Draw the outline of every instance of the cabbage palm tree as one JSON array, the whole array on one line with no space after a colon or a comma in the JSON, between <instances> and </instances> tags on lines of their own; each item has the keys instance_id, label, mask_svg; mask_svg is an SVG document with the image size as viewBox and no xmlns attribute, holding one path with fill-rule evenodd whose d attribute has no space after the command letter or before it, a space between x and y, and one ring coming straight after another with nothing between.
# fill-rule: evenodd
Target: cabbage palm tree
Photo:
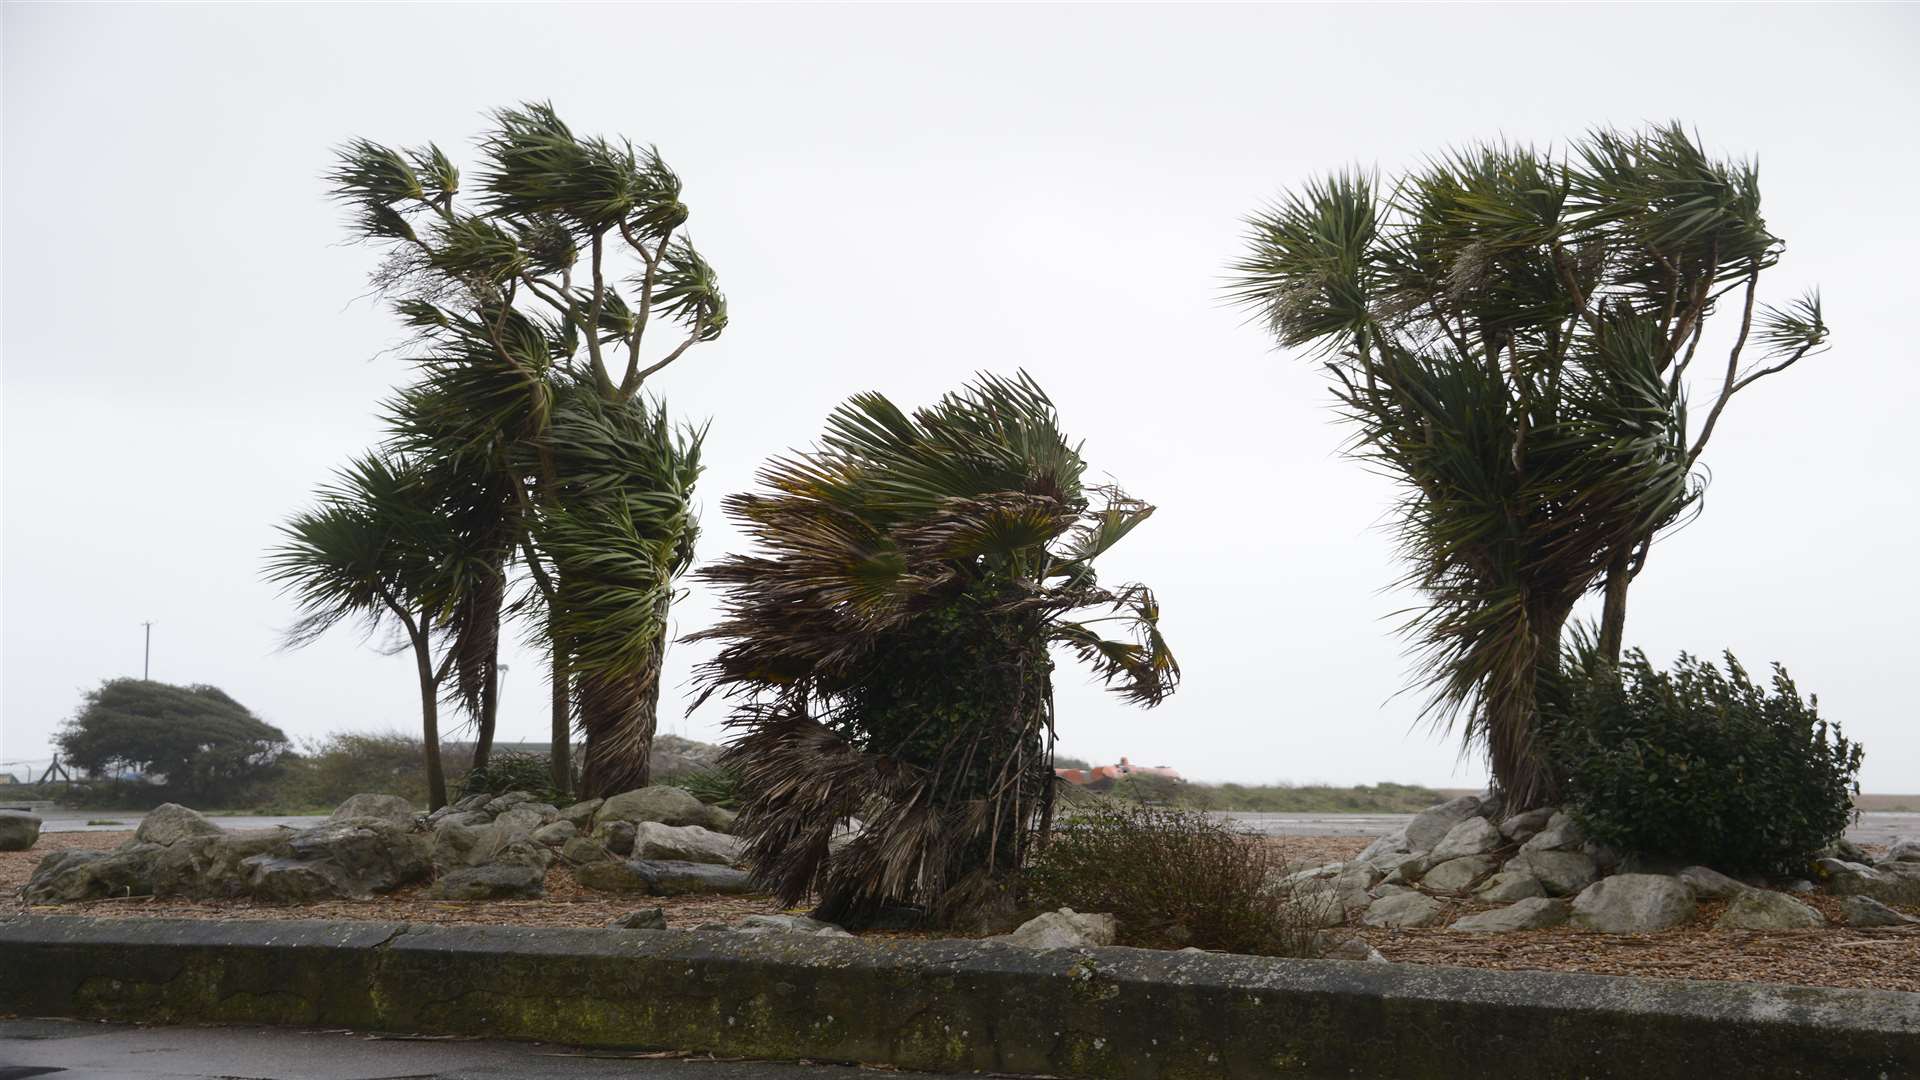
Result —
<instances>
[{"instance_id":1,"label":"cabbage palm tree","mask_svg":"<svg viewBox=\"0 0 1920 1080\"><path fill-rule=\"evenodd\" d=\"M552 664L553 779L561 791L570 785L569 749L576 715L585 739L587 795L646 783L673 576L686 566L694 527L688 504L697 465L698 434L673 430L641 393L646 380L725 328L728 312L712 269L687 239L680 181L653 150L574 134L546 104L499 111L480 145L477 210L460 205L460 172L437 146L398 150L362 140L344 146L330 179L364 237L391 252L375 279L416 335L418 380L388 404L394 445L434 472L438 486L465 496L448 510L472 548L487 551L497 572L461 598L454 627L460 695L486 709L497 686L497 639L502 617L524 616L538 626ZM648 331L676 326L681 334L664 349L649 349Z\"/></svg>"},{"instance_id":2,"label":"cabbage palm tree","mask_svg":"<svg viewBox=\"0 0 1920 1080\"><path fill-rule=\"evenodd\" d=\"M1597 131L1561 155L1500 144L1445 154L1382 190L1366 175L1345 174L1314 182L1253 218L1248 252L1234 267L1233 297L1257 311L1282 346L1311 348L1327 365L1342 414L1354 427L1353 452L1402 483L1397 531L1410 585L1426 597L1405 625L1431 694L1429 716L1463 724L1468 746L1485 746L1496 780L1520 808L1551 799L1555 783L1538 736L1537 691L1559 664L1561 630L1583 594L1603 593L1602 649L1618 660L1628 587L1657 535L1696 509L1702 485L1693 470L1728 400L1755 381L1785 369L1817 349L1828 335L1817 294L1781 310L1755 307L1758 277L1777 262L1782 246L1760 216L1757 172L1751 166L1713 161L1677 124L1633 134ZM1739 294L1740 326L1704 424L1690 434L1689 377L1708 320L1729 292ZM1743 355L1751 340L1765 349L1758 362Z\"/></svg>"},{"instance_id":3,"label":"cabbage palm tree","mask_svg":"<svg viewBox=\"0 0 1920 1080\"><path fill-rule=\"evenodd\" d=\"M742 774L743 807L737 825L756 871L788 905L817 893L822 917L858 922L889 904L910 904L945 922L992 907L1051 813L1054 706L1050 646L1064 646L1129 701L1152 707L1174 690L1180 672L1158 629L1159 607L1144 585L1102 586L1095 572L1096 559L1151 515L1153 508L1111 487L1086 487L1080 447L1066 439L1047 395L1024 374L1014 379L987 376L911 416L877 393L856 395L830 415L820 446L770 461L760 472L761 491L728 498L727 513L758 543L758 554L730 556L696 573L724 595L721 622L691 637L723 643L701 672L704 693L729 696L735 733L725 761ZM833 837L856 819L864 828L844 846ZM1101 631L1107 621L1128 631L1116 639Z\"/></svg>"},{"instance_id":4,"label":"cabbage palm tree","mask_svg":"<svg viewBox=\"0 0 1920 1080\"><path fill-rule=\"evenodd\" d=\"M317 504L280 527L284 540L269 554L268 575L295 598L302 615L285 636L289 646L305 646L340 623L357 623L368 636L398 634L413 653L419 687L430 800L435 810L447 803L447 789L441 757L438 708L441 688L458 659L457 638L451 631L452 599L462 593L458 577L463 568L456 537L433 502L426 474L415 462L391 454L371 453L356 459L318 492Z\"/></svg>"}]
</instances>

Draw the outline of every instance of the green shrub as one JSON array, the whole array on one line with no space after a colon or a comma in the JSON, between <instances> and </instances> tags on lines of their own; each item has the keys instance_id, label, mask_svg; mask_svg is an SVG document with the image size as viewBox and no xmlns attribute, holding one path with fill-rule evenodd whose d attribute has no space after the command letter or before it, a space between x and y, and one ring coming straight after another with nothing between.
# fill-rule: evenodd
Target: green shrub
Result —
<instances>
[{"instance_id":1,"label":"green shrub","mask_svg":"<svg viewBox=\"0 0 1920 1080\"><path fill-rule=\"evenodd\" d=\"M660 784L678 787L692 794L702 802L728 809L737 809L740 804L740 776L737 770L725 767L711 767L684 770L657 780Z\"/></svg>"},{"instance_id":2,"label":"green shrub","mask_svg":"<svg viewBox=\"0 0 1920 1080\"><path fill-rule=\"evenodd\" d=\"M1839 837L1852 819L1862 749L1816 715L1817 700L1804 701L1784 669L1775 664L1770 690L1754 682L1729 652L1724 675L1713 663L1683 654L1669 673L1655 669L1639 650L1629 652L1618 671L1575 655L1568 675L1546 701L1547 732L1569 806L1593 839L1622 851L1651 857L1701 862L1729 872L1800 873L1811 853Z\"/></svg>"},{"instance_id":3,"label":"green shrub","mask_svg":"<svg viewBox=\"0 0 1920 1080\"><path fill-rule=\"evenodd\" d=\"M364 793L391 794L425 807L428 800L424 746L419 737L396 732L354 732L333 734L305 744L297 759L290 761L283 781L272 789L260 809L288 812L332 808L353 795ZM450 777L465 769L468 757L457 750L443 749L444 767Z\"/></svg>"},{"instance_id":4,"label":"green shrub","mask_svg":"<svg viewBox=\"0 0 1920 1080\"><path fill-rule=\"evenodd\" d=\"M1114 914L1121 944L1161 948L1193 946L1245 954L1298 957L1319 955L1326 942L1316 928L1326 925L1330 895L1323 892L1297 892L1283 882L1286 869L1274 846L1197 811L1147 806L1114 799L1089 799L1067 813L1023 874L1028 901L1038 906Z\"/></svg>"},{"instance_id":5,"label":"green shrub","mask_svg":"<svg viewBox=\"0 0 1920 1080\"><path fill-rule=\"evenodd\" d=\"M495 750L486 765L468 770L458 783L459 797L464 798L476 794L499 795L517 791L527 792L550 802L555 798L551 772L551 758L545 755Z\"/></svg>"}]
</instances>

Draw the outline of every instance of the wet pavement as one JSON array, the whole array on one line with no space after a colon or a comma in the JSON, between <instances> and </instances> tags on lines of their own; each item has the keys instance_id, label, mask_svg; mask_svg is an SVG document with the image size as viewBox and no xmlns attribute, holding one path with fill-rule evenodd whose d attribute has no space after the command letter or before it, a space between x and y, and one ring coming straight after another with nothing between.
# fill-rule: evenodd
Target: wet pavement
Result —
<instances>
[{"instance_id":1,"label":"wet pavement","mask_svg":"<svg viewBox=\"0 0 1920 1080\"><path fill-rule=\"evenodd\" d=\"M0 1080L46 1077L50 1080L469 1080L525 1080L613 1078L696 1080L848 1080L879 1075L857 1067L651 1057L635 1052L572 1048L547 1044L378 1035L310 1029L153 1027L73 1021L0 1019ZM887 1072L902 1077L930 1074Z\"/></svg>"}]
</instances>

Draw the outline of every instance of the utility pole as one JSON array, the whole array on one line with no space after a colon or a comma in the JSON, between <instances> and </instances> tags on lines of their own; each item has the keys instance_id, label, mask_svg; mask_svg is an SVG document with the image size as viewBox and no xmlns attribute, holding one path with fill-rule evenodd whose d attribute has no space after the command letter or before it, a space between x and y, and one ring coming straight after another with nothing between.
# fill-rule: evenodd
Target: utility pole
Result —
<instances>
[{"instance_id":1,"label":"utility pole","mask_svg":"<svg viewBox=\"0 0 1920 1080\"><path fill-rule=\"evenodd\" d=\"M155 624L151 621L144 621L142 624L145 629L145 646L143 656L143 681L150 681L151 626Z\"/></svg>"}]
</instances>

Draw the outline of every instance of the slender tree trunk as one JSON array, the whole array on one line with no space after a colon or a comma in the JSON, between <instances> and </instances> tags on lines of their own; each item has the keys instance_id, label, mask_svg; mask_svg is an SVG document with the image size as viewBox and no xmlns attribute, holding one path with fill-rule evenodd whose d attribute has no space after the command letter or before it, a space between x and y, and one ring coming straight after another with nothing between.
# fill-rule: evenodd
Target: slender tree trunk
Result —
<instances>
[{"instance_id":1,"label":"slender tree trunk","mask_svg":"<svg viewBox=\"0 0 1920 1080\"><path fill-rule=\"evenodd\" d=\"M550 749L551 779L557 798L565 799L570 797L571 779L571 740L572 736L571 679L570 664L567 645L557 637L553 640L551 671L551 745Z\"/></svg>"},{"instance_id":2,"label":"slender tree trunk","mask_svg":"<svg viewBox=\"0 0 1920 1080\"><path fill-rule=\"evenodd\" d=\"M481 696L481 708L476 724L476 740L472 768L483 768L490 760L496 729L499 682L497 634L496 636L493 659L489 666Z\"/></svg>"},{"instance_id":3,"label":"slender tree trunk","mask_svg":"<svg viewBox=\"0 0 1920 1080\"><path fill-rule=\"evenodd\" d=\"M1603 612L1600 625L1598 645L1601 657L1617 668L1622 654L1628 592L1631 582L1630 563L1633 544L1626 544L1616 549L1607 567Z\"/></svg>"},{"instance_id":4,"label":"slender tree trunk","mask_svg":"<svg viewBox=\"0 0 1920 1080\"><path fill-rule=\"evenodd\" d=\"M441 752L438 719L438 685L434 675L431 651L425 635L415 634L414 645L420 686L423 727L423 743L428 777L430 809L439 809L447 804L447 791Z\"/></svg>"}]
</instances>

